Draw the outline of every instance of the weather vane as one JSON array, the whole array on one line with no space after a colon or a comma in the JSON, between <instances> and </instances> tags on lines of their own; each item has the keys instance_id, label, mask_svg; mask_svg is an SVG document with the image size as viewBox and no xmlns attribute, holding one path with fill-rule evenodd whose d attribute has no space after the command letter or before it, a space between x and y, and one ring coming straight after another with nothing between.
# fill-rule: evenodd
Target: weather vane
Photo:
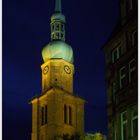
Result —
<instances>
[{"instance_id":1,"label":"weather vane","mask_svg":"<svg viewBox=\"0 0 140 140\"><path fill-rule=\"evenodd\" d=\"M55 12L62 12L61 5L61 0L56 0L55 3Z\"/></svg>"}]
</instances>

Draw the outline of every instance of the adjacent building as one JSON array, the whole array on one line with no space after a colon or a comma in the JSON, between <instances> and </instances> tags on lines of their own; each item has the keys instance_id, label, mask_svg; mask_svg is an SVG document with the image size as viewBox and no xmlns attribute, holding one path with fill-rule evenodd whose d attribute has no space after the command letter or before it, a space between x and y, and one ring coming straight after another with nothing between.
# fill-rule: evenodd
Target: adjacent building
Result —
<instances>
[{"instance_id":1,"label":"adjacent building","mask_svg":"<svg viewBox=\"0 0 140 140\"><path fill-rule=\"evenodd\" d=\"M138 138L138 82L138 28L138 0L120 0L120 9L121 19L115 30L113 32L110 38L105 45L104 48L106 64L106 73L107 91L107 95L108 123L108 140L137 140Z\"/></svg>"},{"instance_id":2,"label":"adjacent building","mask_svg":"<svg viewBox=\"0 0 140 140\"><path fill-rule=\"evenodd\" d=\"M82 135L84 134L84 105L85 101L81 98L73 95L73 78L74 72L73 55L73 51L70 45L65 42L65 17L62 13L61 8L61 0L56 0L55 12L52 16L50 25L51 27L51 40L49 44L44 47L42 51L42 55L44 62L41 66L42 72L42 92L39 96L35 97L31 100L32 108L32 129L31 140L49 140L62 139L67 136Z\"/></svg>"}]
</instances>

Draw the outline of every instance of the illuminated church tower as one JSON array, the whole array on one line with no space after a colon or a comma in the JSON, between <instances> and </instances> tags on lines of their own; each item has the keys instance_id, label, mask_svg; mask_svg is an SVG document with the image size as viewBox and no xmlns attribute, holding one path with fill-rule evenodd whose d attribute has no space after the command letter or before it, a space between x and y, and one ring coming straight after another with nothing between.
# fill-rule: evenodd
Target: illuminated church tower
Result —
<instances>
[{"instance_id":1,"label":"illuminated church tower","mask_svg":"<svg viewBox=\"0 0 140 140\"><path fill-rule=\"evenodd\" d=\"M55 140L57 136L62 136L67 134L70 135L75 135L77 134L82 135L84 132L84 100L78 97L73 95L73 76L74 72L73 57L73 52L72 47L65 43L65 17L61 11L61 0L56 0L55 11L51 18L51 42L42 49L42 55L44 62L41 66L42 72L42 93L40 96L33 98L31 102L32 104L32 140Z\"/></svg>"}]
</instances>

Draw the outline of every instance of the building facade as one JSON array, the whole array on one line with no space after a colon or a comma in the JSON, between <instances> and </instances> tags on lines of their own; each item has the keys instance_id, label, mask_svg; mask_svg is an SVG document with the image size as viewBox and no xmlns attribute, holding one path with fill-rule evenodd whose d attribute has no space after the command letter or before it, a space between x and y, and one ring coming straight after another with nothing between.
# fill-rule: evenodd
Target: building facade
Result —
<instances>
[{"instance_id":1,"label":"building facade","mask_svg":"<svg viewBox=\"0 0 140 140\"><path fill-rule=\"evenodd\" d=\"M136 0L120 0L120 9L121 19L118 25L105 45L104 48L106 64L106 70L107 92L107 101L108 121L108 140L137 140L138 138L138 82L138 46L138 10L138 1Z\"/></svg>"},{"instance_id":2,"label":"building facade","mask_svg":"<svg viewBox=\"0 0 140 140\"><path fill-rule=\"evenodd\" d=\"M73 79L74 71L73 56L73 52L72 47L65 43L65 17L61 11L61 0L56 0L55 13L52 15L50 24L51 28L51 40L49 44L44 47L42 51L42 55L44 62L41 66L42 72L42 92L40 96L35 97L31 100L32 108L32 129L31 140L48 140L63 139L63 136L70 135L68 136L80 135L84 135L84 105L85 101L79 97L73 95Z\"/></svg>"}]
</instances>

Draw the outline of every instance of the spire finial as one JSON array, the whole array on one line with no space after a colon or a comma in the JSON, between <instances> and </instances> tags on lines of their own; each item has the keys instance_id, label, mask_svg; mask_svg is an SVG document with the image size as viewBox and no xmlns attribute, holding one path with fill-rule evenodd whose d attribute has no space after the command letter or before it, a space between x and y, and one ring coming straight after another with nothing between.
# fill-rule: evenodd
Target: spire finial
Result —
<instances>
[{"instance_id":1,"label":"spire finial","mask_svg":"<svg viewBox=\"0 0 140 140\"><path fill-rule=\"evenodd\" d=\"M61 0L55 0L55 12L60 12L60 14L62 10L61 7Z\"/></svg>"}]
</instances>

